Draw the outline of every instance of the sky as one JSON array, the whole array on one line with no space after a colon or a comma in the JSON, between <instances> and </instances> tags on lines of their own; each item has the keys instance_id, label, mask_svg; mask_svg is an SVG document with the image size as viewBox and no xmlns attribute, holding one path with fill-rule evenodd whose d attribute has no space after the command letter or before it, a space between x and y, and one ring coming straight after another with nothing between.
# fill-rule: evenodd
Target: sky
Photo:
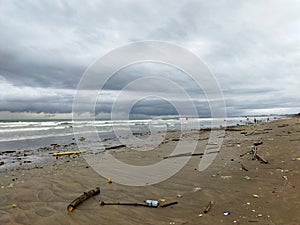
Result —
<instances>
[{"instance_id":1,"label":"sky","mask_svg":"<svg viewBox=\"0 0 300 225\"><path fill-rule=\"evenodd\" d=\"M300 112L300 1L293 0L251 1L226 0L214 1L189 0L185 1L161 0L142 1L136 0L104 1L8 1L0 0L0 119L33 118L71 118L73 101L80 80L87 69L103 56L115 49L134 42L153 40L167 42L189 50L203 61L214 75L223 94L228 116L296 113ZM151 75L159 76L182 82L183 86L196 102L198 113L202 116L209 116L209 102L201 90L195 88L184 73L178 69L171 66L146 63L142 65L133 65L118 72L105 87L99 95L103 102L98 99L95 114L102 118L109 117L114 103L120 91L134 78ZM132 96L147 90L148 98L142 98L132 107L131 114L141 118L145 117L173 115L178 113L170 101L185 103L185 98L176 97L176 92L163 83L148 79L146 84L127 90ZM171 99L162 99L154 96L158 92L165 92ZM127 104L125 97L119 104Z\"/></svg>"}]
</instances>

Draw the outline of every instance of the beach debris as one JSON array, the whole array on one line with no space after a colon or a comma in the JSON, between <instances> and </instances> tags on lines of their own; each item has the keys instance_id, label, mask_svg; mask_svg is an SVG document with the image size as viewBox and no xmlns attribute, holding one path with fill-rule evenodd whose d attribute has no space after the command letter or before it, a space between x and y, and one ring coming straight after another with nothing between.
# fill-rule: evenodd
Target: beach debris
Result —
<instances>
[{"instance_id":1,"label":"beach debris","mask_svg":"<svg viewBox=\"0 0 300 225\"><path fill-rule=\"evenodd\" d=\"M159 206L163 208L170 206L170 208L173 208L173 206L179 203L176 201L168 203L161 205Z\"/></svg>"},{"instance_id":2,"label":"beach debris","mask_svg":"<svg viewBox=\"0 0 300 225\"><path fill-rule=\"evenodd\" d=\"M148 206L153 207L158 207L159 206L159 202L155 200L146 200L144 201Z\"/></svg>"},{"instance_id":3,"label":"beach debris","mask_svg":"<svg viewBox=\"0 0 300 225\"><path fill-rule=\"evenodd\" d=\"M108 178L107 181L107 183L111 184L113 182L111 178Z\"/></svg>"},{"instance_id":4,"label":"beach debris","mask_svg":"<svg viewBox=\"0 0 300 225\"><path fill-rule=\"evenodd\" d=\"M194 190L194 192L197 192L202 190L202 188L200 187L195 187Z\"/></svg>"},{"instance_id":5,"label":"beach debris","mask_svg":"<svg viewBox=\"0 0 300 225\"><path fill-rule=\"evenodd\" d=\"M241 167L244 171L248 171L248 169L242 164L241 163Z\"/></svg>"},{"instance_id":6,"label":"beach debris","mask_svg":"<svg viewBox=\"0 0 300 225\"><path fill-rule=\"evenodd\" d=\"M11 182L8 186L8 188L13 188L14 184L12 183Z\"/></svg>"},{"instance_id":7,"label":"beach debris","mask_svg":"<svg viewBox=\"0 0 300 225\"><path fill-rule=\"evenodd\" d=\"M106 145L105 150L109 150L118 149L126 147L126 145L122 144L120 145L111 146L107 146Z\"/></svg>"},{"instance_id":8,"label":"beach debris","mask_svg":"<svg viewBox=\"0 0 300 225\"><path fill-rule=\"evenodd\" d=\"M118 202L114 203L114 202L107 203L103 201L100 202L101 207L102 206L107 205L117 205L134 206L151 207L157 208L159 206L163 208L170 206L172 206L176 204L178 204L178 202L177 201L168 203L161 205L160 205L158 201L154 200L146 200L145 203L122 203Z\"/></svg>"},{"instance_id":9,"label":"beach debris","mask_svg":"<svg viewBox=\"0 0 300 225\"><path fill-rule=\"evenodd\" d=\"M177 197L178 198L182 198L182 195L178 194Z\"/></svg>"},{"instance_id":10,"label":"beach debris","mask_svg":"<svg viewBox=\"0 0 300 225\"><path fill-rule=\"evenodd\" d=\"M12 204L12 208L17 208L17 205L16 204Z\"/></svg>"},{"instance_id":11,"label":"beach debris","mask_svg":"<svg viewBox=\"0 0 300 225\"><path fill-rule=\"evenodd\" d=\"M268 164L268 161L263 158L262 156L257 153L258 151L257 146L253 146L255 145L251 146L250 150L245 153L241 154L240 157L243 157L244 155L251 154L252 156L252 160L256 159L260 161L261 163Z\"/></svg>"},{"instance_id":12,"label":"beach debris","mask_svg":"<svg viewBox=\"0 0 300 225\"><path fill-rule=\"evenodd\" d=\"M173 138L170 140L175 141L180 141L180 138Z\"/></svg>"},{"instance_id":13,"label":"beach debris","mask_svg":"<svg viewBox=\"0 0 300 225\"><path fill-rule=\"evenodd\" d=\"M204 215L202 214L197 215L200 217L201 217Z\"/></svg>"},{"instance_id":14,"label":"beach debris","mask_svg":"<svg viewBox=\"0 0 300 225\"><path fill-rule=\"evenodd\" d=\"M63 156L72 155L76 155L86 152L86 150L79 150L77 151L73 151L61 152L53 153L52 156L56 157Z\"/></svg>"},{"instance_id":15,"label":"beach debris","mask_svg":"<svg viewBox=\"0 0 300 225\"><path fill-rule=\"evenodd\" d=\"M80 136L79 141L81 141L81 142L86 140L86 138L82 137L81 138Z\"/></svg>"},{"instance_id":16,"label":"beach debris","mask_svg":"<svg viewBox=\"0 0 300 225\"><path fill-rule=\"evenodd\" d=\"M250 180L252 179L248 176L247 176L240 178L240 180Z\"/></svg>"},{"instance_id":17,"label":"beach debris","mask_svg":"<svg viewBox=\"0 0 300 225\"><path fill-rule=\"evenodd\" d=\"M204 153L193 153L189 152L187 153L183 153L175 155L164 156L163 159L173 158L178 157L195 156L200 156L200 157L204 155ZM219 153L221 151L212 151L210 152L205 153L207 154Z\"/></svg>"},{"instance_id":18,"label":"beach debris","mask_svg":"<svg viewBox=\"0 0 300 225\"><path fill-rule=\"evenodd\" d=\"M221 176L222 179L227 179L233 177L231 176Z\"/></svg>"},{"instance_id":19,"label":"beach debris","mask_svg":"<svg viewBox=\"0 0 300 225\"><path fill-rule=\"evenodd\" d=\"M173 158L177 157L192 156L202 156L205 154L203 153L194 153L188 152L190 153L184 153L175 155L171 155L163 157L163 159Z\"/></svg>"},{"instance_id":20,"label":"beach debris","mask_svg":"<svg viewBox=\"0 0 300 225\"><path fill-rule=\"evenodd\" d=\"M253 194L254 199L255 198L259 198L259 195L255 194Z\"/></svg>"},{"instance_id":21,"label":"beach debris","mask_svg":"<svg viewBox=\"0 0 300 225\"><path fill-rule=\"evenodd\" d=\"M286 124L281 124L283 125L278 125L278 128L282 128L290 125Z\"/></svg>"},{"instance_id":22,"label":"beach debris","mask_svg":"<svg viewBox=\"0 0 300 225\"><path fill-rule=\"evenodd\" d=\"M137 206L150 207L146 204L136 203L125 203L115 202L117 203L112 202L108 203L103 201L100 201L100 205L102 206L107 205L120 205L133 206Z\"/></svg>"},{"instance_id":23,"label":"beach debris","mask_svg":"<svg viewBox=\"0 0 300 225\"><path fill-rule=\"evenodd\" d=\"M227 216L231 214L231 212L230 211L226 211L222 214L225 216Z\"/></svg>"},{"instance_id":24,"label":"beach debris","mask_svg":"<svg viewBox=\"0 0 300 225\"><path fill-rule=\"evenodd\" d=\"M165 202L167 200L165 199L159 199L160 202Z\"/></svg>"},{"instance_id":25,"label":"beach debris","mask_svg":"<svg viewBox=\"0 0 300 225\"><path fill-rule=\"evenodd\" d=\"M263 215L262 214L258 214L257 217L262 217Z\"/></svg>"},{"instance_id":26,"label":"beach debris","mask_svg":"<svg viewBox=\"0 0 300 225\"><path fill-rule=\"evenodd\" d=\"M209 212L214 204L214 201L210 201L203 212L205 213L205 214Z\"/></svg>"},{"instance_id":27,"label":"beach debris","mask_svg":"<svg viewBox=\"0 0 300 225\"><path fill-rule=\"evenodd\" d=\"M252 145L257 146L258 146L263 144L262 140L261 142L256 142Z\"/></svg>"},{"instance_id":28,"label":"beach debris","mask_svg":"<svg viewBox=\"0 0 300 225\"><path fill-rule=\"evenodd\" d=\"M76 208L82 203L86 200L96 195L100 194L100 187L96 187L96 188L84 193L73 201L67 206L67 210L70 212L71 212Z\"/></svg>"}]
</instances>

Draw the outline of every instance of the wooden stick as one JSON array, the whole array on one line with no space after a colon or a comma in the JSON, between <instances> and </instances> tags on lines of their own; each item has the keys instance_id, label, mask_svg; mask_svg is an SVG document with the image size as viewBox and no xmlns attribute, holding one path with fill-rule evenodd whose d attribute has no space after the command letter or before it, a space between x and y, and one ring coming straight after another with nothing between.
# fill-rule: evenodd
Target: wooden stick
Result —
<instances>
[{"instance_id":1,"label":"wooden stick","mask_svg":"<svg viewBox=\"0 0 300 225\"><path fill-rule=\"evenodd\" d=\"M241 163L241 168L246 171L248 171L248 169L242 164Z\"/></svg>"},{"instance_id":2,"label":"wooden stick","mask_svg":"<svg viewBox=\"0 0 300 225\"><path fill-rule=\"evenodd\" d=\"M108 150L119 149L127 146L125 145L121 144L123 145L111 146L109 146L105 147L105 150Z\"/></svg>"},{"instance_id":3,"label":"wooden stick","mask_svg":"<svg viewBox=\"0 0 300 225\"><path fill-rule=\"evenodd\" d=\"M100 187L96 187L96 188L91 190L87 192L83 192L85 193L83 194L70 203L67 207L67 209L70 213L71 212L79 205L83 202L91 197L96 195L100 193Z\"/></svg>"},{"instance_id":4,"label":"wooden stick","mask_svg":"<svg viewBox=\"0 0 300 225\"><path fill-rule=\"evenodd\" d=\"M256 153L255 157L263 163L266 164L268 164L268 161L263 158L258 154Z\"/></svg>"},{"instance_id":5,"label":"wooden stick","mask_svg":"<svg viewBox=\"0 0 300 225\"><path fill-rule=\"evenodd\" d=\"M192 153L194 154L190 153L184 153L180 154L168 156L163 157L163 159L172 158L178 157L189 156L201 156L205 154L203 153Z\"/></svg>"},{"instance_id":6,"label":"wooden stick","mask_svg":"<svg viewBox=\"0 0 300 225\"><path fill-rule=\"evenodd\" d=\"M150 207L150 206L146 204L136 203L119 203L121 202L113 203L114 202L107 203L103 201L101 201L100 204L101 206L108 205L120 205L133 206L137 206Z\"/></svg>"},{"instance_id":7,"label":"wooden stick","mask_svg":"<svg viewBox=\"0 0 300 225\"><path fill-rule=\"evenodd\" d=\"M178 203L176 200L175 202L167 203L163 205L160 206L163 208L173 205L178 204Z\"/></svg>"},{"instance_id":8,"label":"wooden stick","mask_svg":"<svg viewBox=\"0 0 300 225\"><path fill-rule=\"evenodd\" d=\"M213 205L215 203L212 201L210 201L206 207L204 211L204 213L208 213Z\"/></svg>"}]
</instances>

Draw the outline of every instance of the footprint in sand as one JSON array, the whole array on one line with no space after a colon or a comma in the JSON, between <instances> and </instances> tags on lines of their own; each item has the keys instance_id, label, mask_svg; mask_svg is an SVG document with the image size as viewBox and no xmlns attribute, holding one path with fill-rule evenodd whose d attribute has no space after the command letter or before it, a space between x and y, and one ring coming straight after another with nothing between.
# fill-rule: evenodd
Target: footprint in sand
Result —
<instances>
[{"instance_id":1,"label":"footprint in sand","mask_svg":"<svg viewBox=\"0 0 300 225\"><path fill-rule=\"evenodd\" d=\"M38 208L35 212L36 214L42 217L48 217L54 214L55 212L53 209L45 207L41 207L43 208Z\"/></svg>"},{"instance_id":2,"label":"footprint in sand","mask_svg":"<svg viewBox=\"0 0 300 225\"><path fill-rule=\"evenodd\" d=\"M41 202L46 202L50 201L53 197L54 196L52 191L48 189L43 189L45 190L41 190L37 195L38 200L43 201Z\"/></svg>"}]
</instances>

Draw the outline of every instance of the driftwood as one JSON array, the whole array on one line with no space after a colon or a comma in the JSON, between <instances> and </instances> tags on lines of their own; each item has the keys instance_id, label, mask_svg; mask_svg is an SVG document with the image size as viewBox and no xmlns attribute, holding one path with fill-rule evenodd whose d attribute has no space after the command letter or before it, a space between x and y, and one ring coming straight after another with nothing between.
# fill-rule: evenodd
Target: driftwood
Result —
<instances>
[{"instance_id":1,"label":"driftwood","mask_svg":"<svg viewBox=\"0 0 300 225\"><path fill-rule=\"evenodd\" d=\"M153 206L149 206L148 204L134 203L122 203L118 202L114 203L114 202L107 203L103 201L101 201L100 204L101 206L108 205L118 205L133 206L151 207L153 208ZM175 202L166 203L166 204L161 205L159 206L163 208L173 205L178 204L178 203L176 200Z\"/></svg>"},{"instance_id":2,"label":"driftwood","mask_svg":"<svg viewBox=\"0 0 300 225\"><path fill-rule=\"evenodd\" d=\"M258 149L257 150L257 146L251 146L250 151L247 152L240 155L240 157L242 157L247 154L252 154L252 160L255 160L256 159L260 161L265 164L268 164L268 161L263 158L262 156L257 153Z\"/></svg>"},{"instance_id":3,"label":"driftwood","mask_svg":"<svg viewBox=\"0 0 300 225\"><path fill-rule=\"evenodd\" d=\"M241 168L246 171L248 171L248 169L242 164L241 163Z\"/></svg>"},{"instance_id":4,"label":"driftwood","mask_svg":"<svg viewBox=\"0 0 300 225\"><path fill-rule=\"evenodd\" d=\"M203 153L181 153L183 154L172 155L163 157L163 159L173 158L178 157L193 156L202 156L205 154ZM205 153L207 154L219 153L221 151L212 151L210 152Z\"/></svg>"},{"instance_id":5,"label":"driftwood","mask_svg":"<svg viewBox=\"0 0 300 225\"><path fill-rule=\"evenodd\" d=\"M208 213L213 205L215 203L212 201L210 201L206 207L204 211L204 213Z\"/></svg>"},{"instance_id":6,"label":"driftwood","mask_svg":"<svg viewBox=\"0 0 300 225\"><path fill-rule=\"evenodd\" d=\"M108 150L119 149L127 146L125 145L121 144L123 145L111 146L109 146L105 147L105 150Z\"/></svg>"},{"instance_id":7,"label":"driftwood","mask_svg":"<svg viewBox=\"0 0 300 225\"><path fill-rule=\"evenodd\" d=\"M133 206L137 206L150 207L150 206L146 204L136 203L119 203L121 202L113 203L114 202L107 203L103 201L101 201L100 204L101 206L108 205L120 205Z\"/></svg>"},{"instance_id":8,"label":"driftwood","mask_svg":"<svg viewBox=\"0 0 300 225\"><path fill-rule=\"evenodd\" d=\"M268 161L266 160L258 154L256 152L256 158L260 161L265 164L268 164Z\"/></svg>"},{"instance_id":9,"label":"driftwood","mask_svg":"<svg viewBox=\"0 0 300 225\"><path fill-rule=\"evenodd\" d=\"M76 208L83 202L91 197L92 197L99 194L100 192L100 187L96 187L96 188L91 190L87 192L83 192L85 193L83 194L70 203L67 207L67 209L70 213L71 212Z\"/></svg>"},{"instance_id":10,"label":"driftwood","mask_svg":"<svg viewBox=\"0 0 300 225\"><path fill-rule=\"evenodd\" d=\"M177 157L192 156L202 156L205 154L203 153L181 153L183 154L172 155L163 157L163 159L173 158Z\"/></svg>"},{"instance_id":11,"label":"driftwood","mask_svg":"<svg viewBox=\"0 0 300 225\"><path fill-rule=\"evenodd\" d=\"M81 150L83 151L75 151L61 152L53 153L52 155L55 157L61 156L72 155L76 155L86 152L86 150Z\"/></svg>"},{"instance_id":12,"label":"driftwood","mask_svg":"<svg viewBox=\"0 0 300 225\"><path fill-rule=\"evenodd\" d=\"M263 144L262 140L261 142L256 142L252 145L257 146L258 146Z\"/></svg>"},{"instance_id":13,"label":"driftwood","mask_svg":"<svg viewBox=\"0 0 300 225\"><path fill-rule=\"evenodd\" d=\"M161 205L160 207L164 208L172 205L178 204L178 202L176 201L174 202L172 202Z\"/></svg>"}]
</instances>

